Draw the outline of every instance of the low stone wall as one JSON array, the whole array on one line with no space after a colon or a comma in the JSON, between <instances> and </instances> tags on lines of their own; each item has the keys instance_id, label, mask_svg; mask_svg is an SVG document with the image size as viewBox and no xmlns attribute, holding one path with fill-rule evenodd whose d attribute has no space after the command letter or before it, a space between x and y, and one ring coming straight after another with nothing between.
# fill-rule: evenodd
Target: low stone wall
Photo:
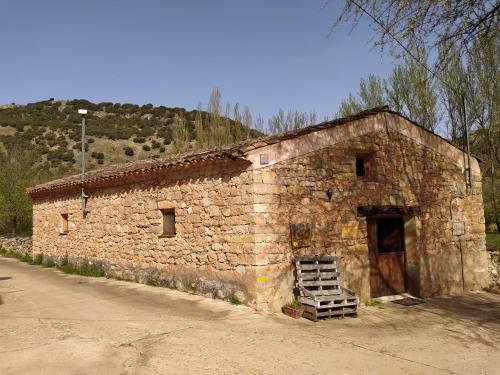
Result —
<instances>
[{"instance_id":1,"label":"low stone wall","mask_svg":"<svg viewBox=\"0 0 500 375\"><path fill-rule=\"evenodd\" d=\"M2 248L11 251L15 251L20 252L24 254L32 254L32 237L4 237L0 236L0 248Z\"/></svg>"}]
</instances>

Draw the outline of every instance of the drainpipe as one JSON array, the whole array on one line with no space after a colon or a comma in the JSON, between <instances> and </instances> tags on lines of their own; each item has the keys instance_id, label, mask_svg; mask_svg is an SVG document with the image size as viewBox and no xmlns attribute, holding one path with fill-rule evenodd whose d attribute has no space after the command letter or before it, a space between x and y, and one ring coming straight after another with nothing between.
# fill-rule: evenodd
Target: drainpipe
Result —
<instances>
[{"instance_id":1,"label":"drainpipe","mask_svg":"<svg viewBox=\"0 0 500 375\"><path fill-rule=\"evenodd\" d=\"M81 136L81 207L83 216L85 217L87 213L86 204L86 199L89 197L85 194L84 190L85 168L85 124L86 116L88 111L84 109L79 109L78 112L81 116L82 120L81 127L82 125Z\"/></svg>"},{"instance_id":2,"label":"drainpipe","mask_svg":"<svg viewBox=\"0 0 500 375\"><path fill-rule=\"evenodd\" d=\"M465 96L463 92L462 94L462 105L463 119L464 131L465 141L464 139L466 154L467 152L467 168L465 169L466 175L466 189L468 193L470 193L472 189L471 163L470 160L470 145L468 129L467 124L467 118L465 108Z\"/></svg>"},{"instance_id":3,"label":"drainpipe","mask_svg":"<svg viewBox=\"0 0 500 375\"><path fill-rule=\"evenodd\" d=\"M462 288L464 293L465 291L464 266L463 255L462 242L461 237L463 234L455 235L453 232L453 225L454 219L453 214L452 201L455 199L462 199L465 197L463 196L455 196L450 199L450 212L452 227L452 235L458 237L458 241L460 254L461 274ZM464 223L464 232L465 234L465 221Z\"/></svg>"}]
</instances>

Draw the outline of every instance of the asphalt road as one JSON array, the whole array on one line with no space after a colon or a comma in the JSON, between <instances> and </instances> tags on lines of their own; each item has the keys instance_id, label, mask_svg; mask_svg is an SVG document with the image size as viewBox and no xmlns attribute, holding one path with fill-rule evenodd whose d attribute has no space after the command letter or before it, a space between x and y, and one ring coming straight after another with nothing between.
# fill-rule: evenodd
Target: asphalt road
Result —
<instances>
[{"instance_id":1,"label":"asphalt road","mask_svg":"<svg viewBox=\"0 0 500 375\"><path fill-rule=\"evenodd\" d=\"M113 280L65 275L56 270L27 265L14 260L0 257L0 294L4 303L0 307L0 374L282 374L500 374L500 296L481 292L459 297L433 299L422 305L405 307L389 303L379 306L362 308L359 317L313 323L303 319L297 321L279 314L256 313L249 308L166 289Z\"/></svg>"}]
</instances>

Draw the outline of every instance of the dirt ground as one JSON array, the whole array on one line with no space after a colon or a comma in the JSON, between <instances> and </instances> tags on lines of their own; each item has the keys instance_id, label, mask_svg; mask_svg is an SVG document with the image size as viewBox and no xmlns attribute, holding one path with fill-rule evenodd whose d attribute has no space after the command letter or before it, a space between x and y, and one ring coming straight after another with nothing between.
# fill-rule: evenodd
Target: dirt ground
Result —
<instances>
[{"instance_id":1,"label":"dirt ground","mask_svg":"<svg viewBox=\"0 0 500 375\"><path fill-rule=\"evenodd\" d=\"M113 280L65 275L56 270L27 265L12 259L0 258L0 294L4 302L0 307L0 374L15 374L312 374L500 374L500 296L481 292L468 294L462 297L430 299L423 305L404 307L392 303L361 308L359 317L313 323L304 319L294 320L279 314L256 313L249 308L166 289Z\"/></svg>"}]
</instances>

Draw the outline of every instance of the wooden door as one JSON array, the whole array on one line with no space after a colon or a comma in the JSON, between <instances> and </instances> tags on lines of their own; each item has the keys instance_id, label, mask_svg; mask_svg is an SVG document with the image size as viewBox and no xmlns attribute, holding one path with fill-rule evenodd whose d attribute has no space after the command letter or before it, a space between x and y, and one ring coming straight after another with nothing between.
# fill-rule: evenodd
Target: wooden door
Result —
<instances>
[{"instance_id":1,"label":"wooden door","mask_svg":"<svg viewBox=\"0 0 500 375\"><path fill-rule=\"evenodd\" d=\"M367 223L369 252L370 268L370 277L371 297L398 294L406 292L406 263L404 247L404 227L402 218L368 218Z\"/></svg>"}]
</instances>

